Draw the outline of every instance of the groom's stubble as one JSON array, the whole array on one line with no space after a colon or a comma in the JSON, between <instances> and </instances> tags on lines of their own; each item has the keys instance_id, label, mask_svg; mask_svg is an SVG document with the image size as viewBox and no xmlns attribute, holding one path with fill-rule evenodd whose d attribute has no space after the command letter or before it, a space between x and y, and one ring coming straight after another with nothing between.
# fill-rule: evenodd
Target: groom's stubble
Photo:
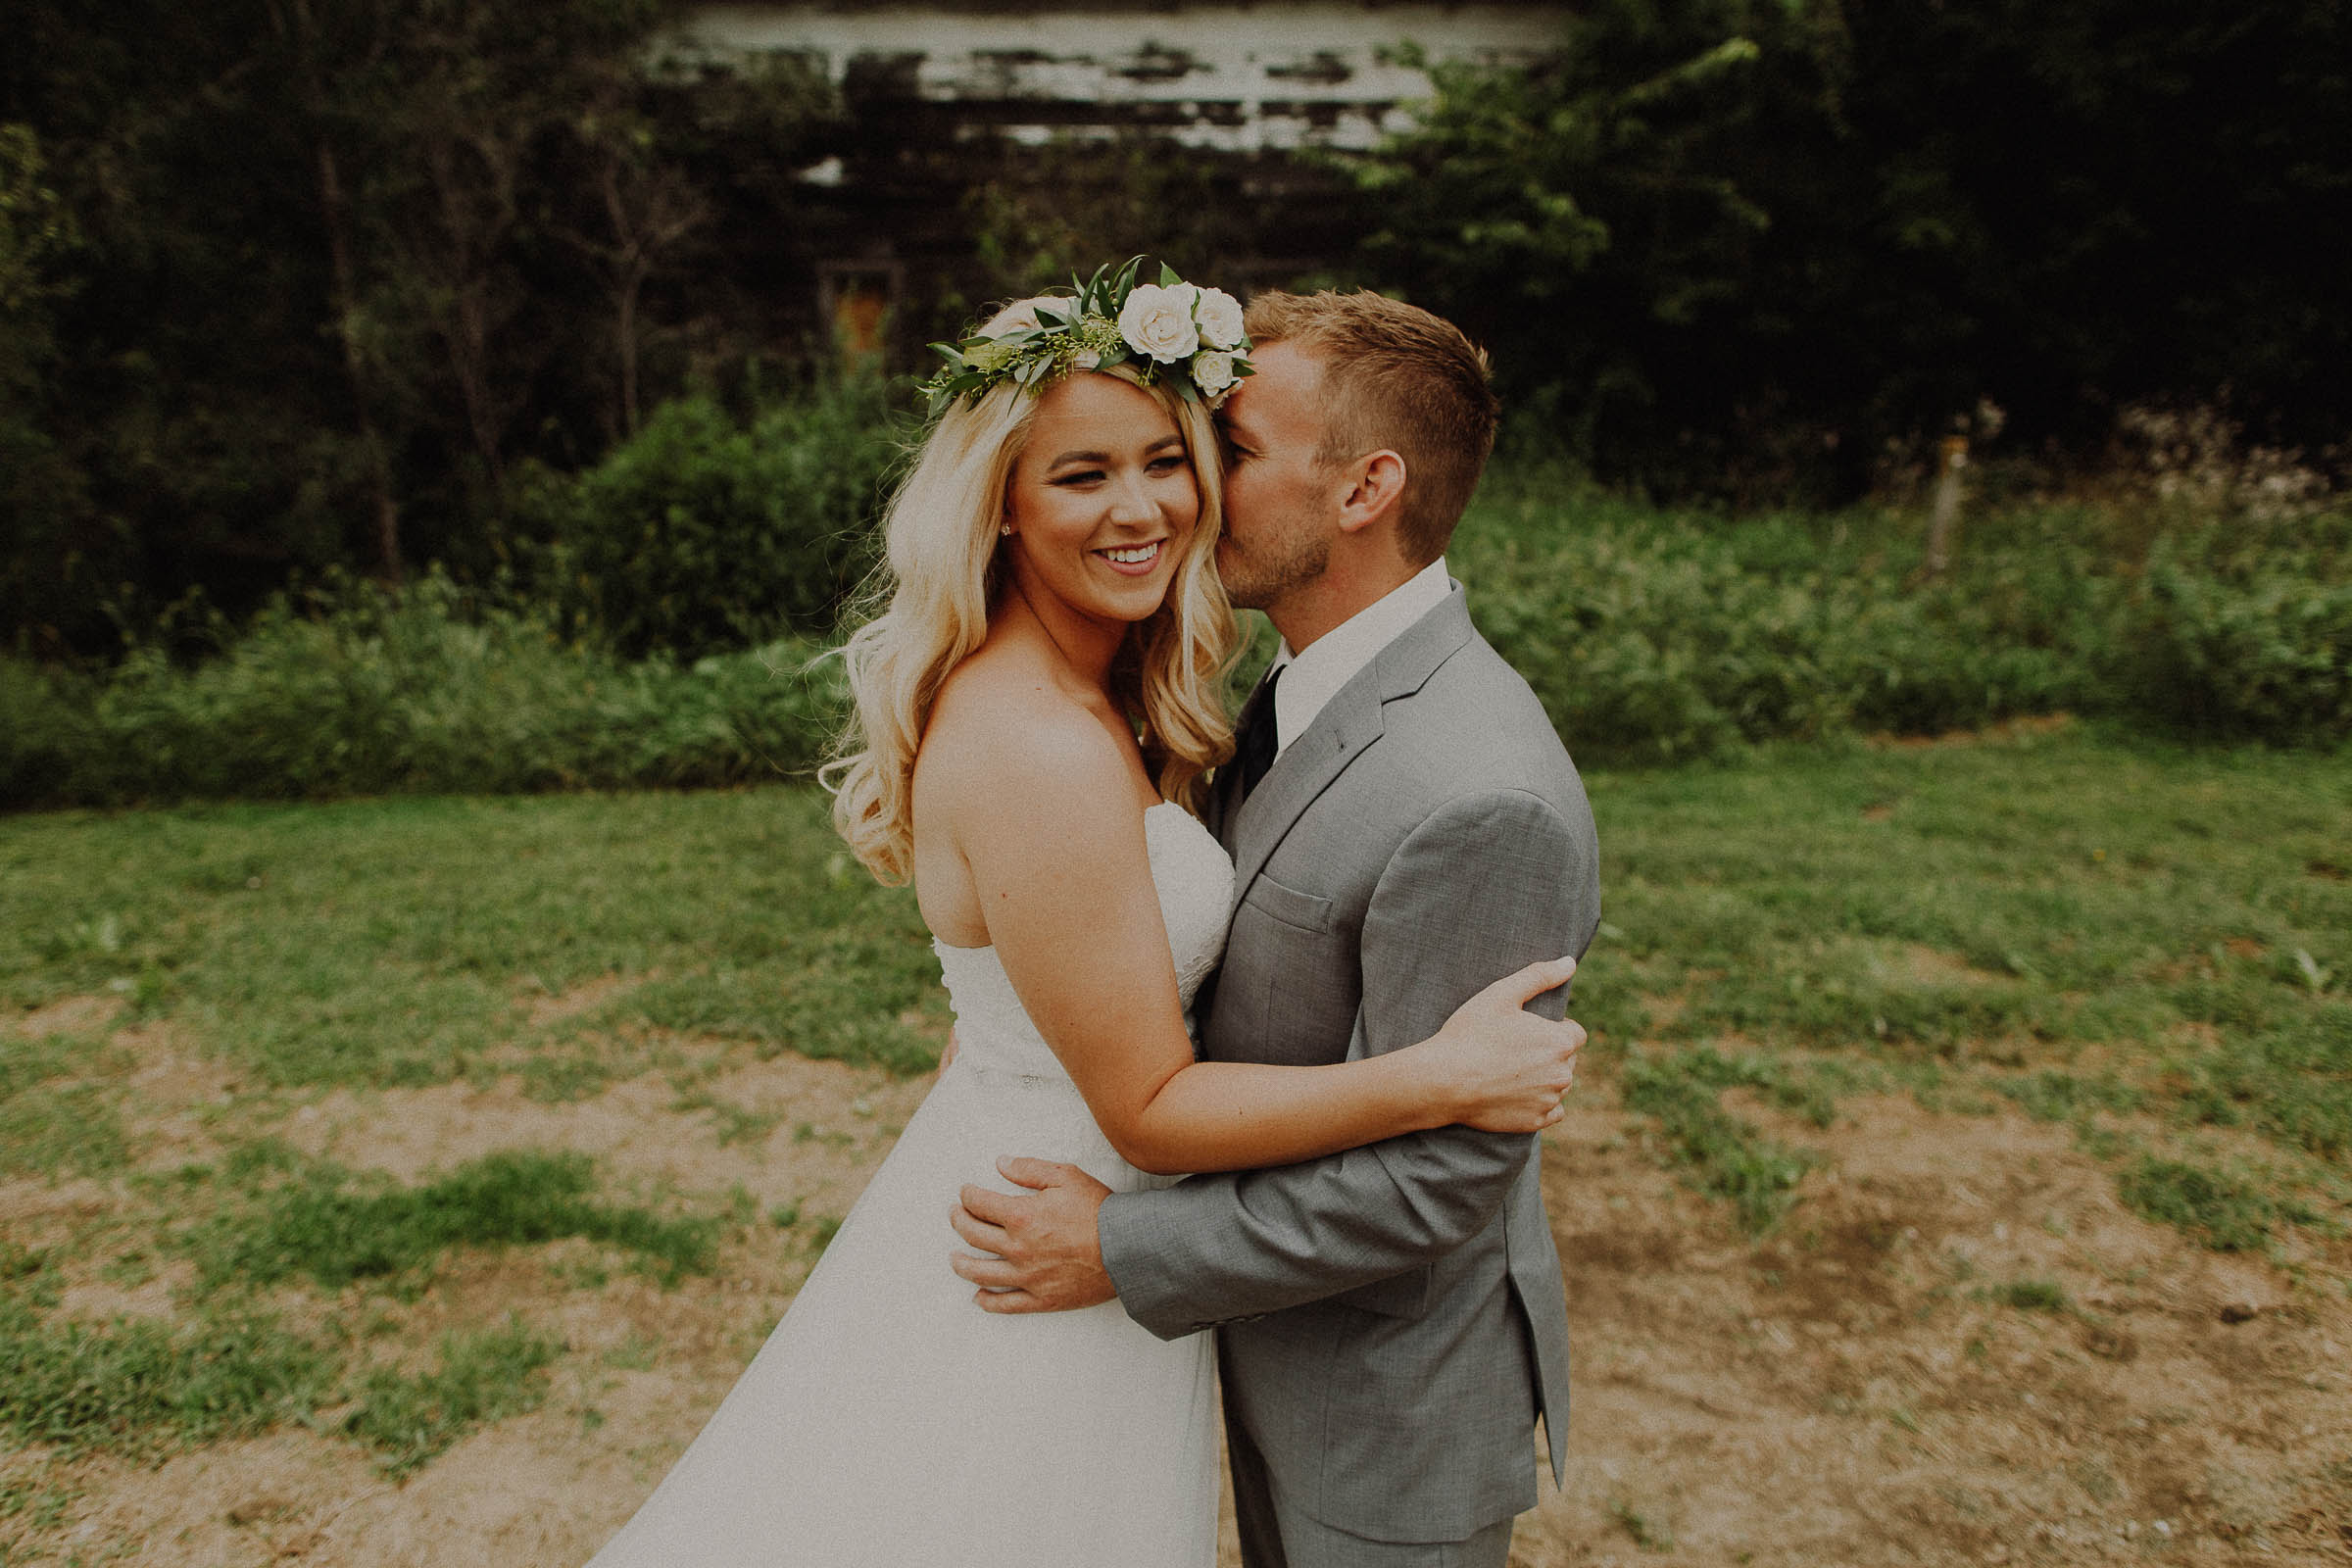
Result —
<instances>
[{"instance_id":1,"label":"groom's stubble","mask_svg":"<svg viewBox=\"0 0 2352 1568\"><path fill-rule=\"evenodd\" d=\"M1240 609L1275 612L1290 593L1321 576L1328 568L1331 550L1329 537L1313 530L1277 527L1257 536L1246 547L1229 532L1218 543L1216 564L1230 601Z\"/></svg>"}]
</instances>

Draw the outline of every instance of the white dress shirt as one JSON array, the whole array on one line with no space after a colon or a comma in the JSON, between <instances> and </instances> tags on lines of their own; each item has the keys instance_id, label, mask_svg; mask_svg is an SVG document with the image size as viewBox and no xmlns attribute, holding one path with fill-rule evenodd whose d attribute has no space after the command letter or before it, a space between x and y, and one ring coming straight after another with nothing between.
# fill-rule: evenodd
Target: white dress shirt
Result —
<instances>
[{"instance_id":1,"label":"white dress shirt","mask_svg":"<svg viewBox=\"0 0 2352 1568\"><path fill-rule=\"evenodd\" d=\"M1272 665L1282 673L1274 693L1277 756L1305 731L1332 698L1386 646L1447 597L1452 585L1443 557L1299 652L1294 653L1285 640L1279 647Z\"/></svg>"}]
</instances>

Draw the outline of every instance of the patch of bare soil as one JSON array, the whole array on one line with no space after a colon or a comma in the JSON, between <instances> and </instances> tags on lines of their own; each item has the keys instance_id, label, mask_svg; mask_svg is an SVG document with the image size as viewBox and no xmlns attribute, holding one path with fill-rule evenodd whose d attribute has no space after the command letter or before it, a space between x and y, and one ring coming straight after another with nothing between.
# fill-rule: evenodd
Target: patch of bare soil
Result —
<instances>
[{"instance_id":1,"label":"patch of bare soil","mask_svg":"<svg viewBox=\"0 0 2352 1568\"><path fill-rule=\"evenodd\" d=\"M14 1030L27 1038L42 1038L55 1035L95 1032L106 1027L127 1004L123 998L112 996L77 995L66 997L40 1007L21 1013L14 1020Z\"/></svg>"},{"instance_id":2,"label":"patch of bare soil","mask_svg":"<svg viewBox=\"0 0 2352 1568\"><path fill-rule=\"evenodd\" d=\"M2076 721L2072 713L2059 711L2045 714L2015 716L1980 728L1946 731L1931 736L1885 733L1870 736L1868 743L1881 749L1913 750L2021 741L2057 734L2072 728Z\"/></svg>"},{"instance_id":3,"label":"patch of bare soil","mask_svg":"<svg viewBox=\"0 0 2352 1568\"><path fill-rule=\"evenodd\" d=\"M379 1170L407 1182L502 1150L525 1148L590 1153L612 1178L696 1193L726 1193L739 1181L762 1205L801 1201L811 1213L844 1214L927 1090L929 1079L902 1080L881 1071L785 1054L726 1071L699 1084L697 1098L753 1115L756 1134L722 1143L726 1125L710 1107L684 1099L668 1077L654 1071L614 1085L594 1100L557 1104L531 1099L513 1076L486 1087L454 1082L417 1090L334 1090L290 1113L280 1133L295 1149L360 1169Z\"/></svg>"},{"instance_id":4,"label":"patch of bare soil","mask_svg":"<svg viewBox=\"0 0 2352 1568\"><path fill-rule=\"evenodd\" d=\"M1740 1113L1825 1156L1782 1232L1755 1245L1667 1167L1604 1089L1588 1089L1546 1152L1546 1187L1569 1279L1577 1360L1570 1478L1518 1525L1514 1568L1586 1568L1666 1561L1785 1568L1889 1563L2341 1563L2352 1557L2352 1304L2328 1281L2343 1277L2345 1243L2321 1241L2305 1269L2210 1252L2120 1206L2109 1170L2073 1147L2068 1131L2017 1115L1934 1115L1903 1097L1856 1097L1827 1133L1745 1101ZM284 1124L307 1151L410 1179L502 1148L536 1147L589 1152L620 1179L719 1200L740 1182L762 1215L729 1246L717 1273L665 1291L580 1243L453 1259L417 1299L385 1305L390 1329L362 1353L420 1361L443 1332L520 1317L565 1344L541 1408L479 1432L401 1485L388 1484L333 1421L145 1462L92 1458L50 1472L80 1494L40 1550L173 1568L297 1563L377 1568L462 1563L577 1568L642 1499L714 1407L804 1279L817 1246L813 1216L844 1213L929 1084L787 1055L705 1080L701 1104L650 1073L574 1105L534 1102L514 1084L323 1096ZM0 1187L0 1219L66 1218L111 1200L103 1184ZM727 1143L716 1103L752 1113L758 1134ZM146 1282L122 1290L122 1310L153 1309ZM779 1228L767 1213L798 1203L804 1218ZM1238 1565L1228 1513L1223 1563Z\"/></svg>"},{"instance_id":5,"label":"patch of bare soil","mask_svg":"<svg viewBox=\"0 0 2352 1568\"><path fill-rule=\"evenodd\" d=\"M1521 1568L1674 1559L1769 1565L1870 1563L2337 1562L2352 1560L2352 1307L2260 1259L2208 1252L2122 1208L2107 1171L2072 1148L2065 1130L2007 1116L1939 1116L1893 1097L1851 1101L1848 1119L1825 1135L1788 1123L1771 1130L1830 1154L1782 1234L1753 1249L1633 1144L1613 1141L1608 1111L1582 1106L1547 1162L1546 1189L1567 1270L1579 1357L1570 1483L1520 1523L1512 1561Z\"/></svg>"}]
</instances>

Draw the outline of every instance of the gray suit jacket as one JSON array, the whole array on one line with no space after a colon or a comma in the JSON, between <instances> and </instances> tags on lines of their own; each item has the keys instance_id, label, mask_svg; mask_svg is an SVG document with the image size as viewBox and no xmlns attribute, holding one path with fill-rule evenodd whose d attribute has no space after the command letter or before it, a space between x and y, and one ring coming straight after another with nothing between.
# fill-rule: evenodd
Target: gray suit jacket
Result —
<instances>
[{"instance_id":1,"label":"gray suit jacket","mask_svg":"<svg viewBox=\"0 0 2352 1568\"><path fill-rule=\"evenodd\" d=\"M1561 1268L1542 1203L1537 1140L1450 1127L1285 1167L1189 1179L1167 1190L1112 1196L1100 1214L1103 1258L1129 1315L1162 1338L1218 1327L1229 1410L1262 1452L1278 1498L1320 1522L1362 1537L1395 1542L1458 1541L1536 1502L1528 1429L1543 1412L1556 1476L1563 1471L1568 1421L1568 1339ZM1584 953L1598 922L1597 848L1590 808L1570 760L1527 684L1474 631L1458 583L1449 597L1387 647L1284 753L1238 811L1222 779L1210 822L1236 859L1235 909L1222 970L1203 1004L1202 1055L1211 1059L1321 1064L1396 1049L1433 1035L1457 1005L1485 985L1535 959ZM1566 997L1554 992L1536 1005L1557 1018Z\"/></svg>"}]
</instances>

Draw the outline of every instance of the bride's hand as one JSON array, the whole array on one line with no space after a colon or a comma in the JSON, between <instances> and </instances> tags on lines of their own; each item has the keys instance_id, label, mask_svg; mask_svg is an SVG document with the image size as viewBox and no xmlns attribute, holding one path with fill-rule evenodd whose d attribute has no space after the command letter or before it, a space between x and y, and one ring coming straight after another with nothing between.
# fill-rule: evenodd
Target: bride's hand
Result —
<instances>
[{"instance_id":1,"label":"bride's hand","mask_svg":"<svg viewBox=\"0 0 2352 1568\"><path fill-rule=\"evenodd\" d=\"M1577 1055L1588 1035L1572 1018L1554 1022L1523 1009L1529 1000L1566 984L1578 966L1572 956L1531 964L1488 986L1458 1007L1429 1044L1430 1065L1439 1076L1440 1097L1454 1107L1453 1121L1488 1132L1529 1134L1552 1125L1565 1113L1560 1099L1574 1085Z\"/></svg>"}]
</instances>

